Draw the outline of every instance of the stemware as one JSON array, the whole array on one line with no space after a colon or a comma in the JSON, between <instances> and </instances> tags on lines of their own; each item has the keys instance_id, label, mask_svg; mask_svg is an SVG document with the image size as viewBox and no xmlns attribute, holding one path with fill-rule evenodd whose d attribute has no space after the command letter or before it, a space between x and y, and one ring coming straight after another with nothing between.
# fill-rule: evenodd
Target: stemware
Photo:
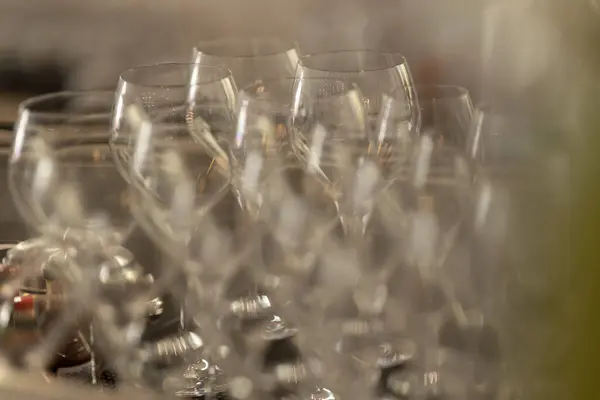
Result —
<instances>
[{"instance_id":1,"label":"stemware","mask_svg":"<svg viewBox=\"0 0 600 400\"><path fill-rule=\"evenodd\" d=\"M41 350L42 357L65 337L61 329L72 330L77 324L73 317L83 313L98 321L93 330L101 334L95 336L94 346L103 347L103 357L111 357L121 370L127 369L124 358L140 338L145 321L144 311L134 318L121 307L126 298L135 297L149 282L129 252L120 246L132 229L134 221L128 210L127 185L118 172L111 159L108 143L113 96L112 92L63 92L28 99L21 105L10 165L9 182L20 211L28 223L44 235L46 243L36 261L44 264L43 276L48 283L60 286L64 296L82 296L82 301L72 310L58 318L58 322L47 332L48 340ZM96 310L89 306L95 302L100 305ZM125 330L130 340L124 340Z\"/></svg>"},{"instance_id":2,"label":"stemware","mask_svg":"<svg viewBox=\"0 0 600 400\"><path fill-rule=\"evenodd\" d=\"M305 78L324 77L341 81L354 86L353 95L362 102L362 117L364 121L359 131L359 140L365 141L365 133L368 145L367 149L350 151L358 155L359 165L346 165L355 171L345 179L352 191L365 193L357 196L362 200L350 203L347 213L353 214L353 218L346 218L348 224L354 225L352 231L361 232L364 228L364 224L368 219L370 205L376 193L380 193L397 170L395 166L405 158L410 139L420 132L420 113L417 94L407 61L401 54L385 53L372 50L342 50L330 52L310 54L302 57L299 61L296 74L297 81L296 92L305 92L311 95L310 86L305 84ZM349 135L354 142L354 135L343 134L348 127L342 127L339 141L349 142ZM367 154L370 162L361 162Z\"/></svg>"},{"instance_id":3,"label":"stemware","mask_svg":"<svg viewBox=\"0 0 600 400\"><path fill-rule=\"evenodd\" d=\"M468 140L468 131L471 125L474 112L474 107L469 93L464 87L449 85L418 85L417 90L419 97L418 101L421 117L421 132L434 126L435 134L439 136L433 139L436 141L443 141L446 146L452 146L461 149L466 149L466 144Z\"/></svg>"},{"instance_id":4,"label":"stemware","mask_svg":"<svg viewBox=\"0 0 600 400\"><path fill-rule=\"evenodd\" d=\"M411 130L418 132L420 121L417 106L417 95L410 70L407 61L402 55L395 53L388 53L371 50L341 50L329 52L309 54L300 58L296 71L296 78L327 78L340 80L353 83L360 91L365 110L372 126L375 122L376 118L381 109L384 94L396 93L396 98L401 99L406 110L405 117Z\"/></svg>"},{"instance_id":5,"label":"stemware","mask_svg":"<svg viewBox=\"0 0 600 400\"><path fill-rule=\"evenodd\" d=\"M260 370L258 363L252 364L250 359L235 355L237 347L231 340L224 322L238 311L245 315L246 308L242 301L230 301L229 286L247 261L251 261L246 244L236 240L235 202L230 190L230 178L226 171L227 165L196 139L185 120L177 123L170 119L163 124L153 123L141 131L137 137L131 172L132 191L133 197L132 210L137 220L144 229L175 261L157 282L162 286L162 290L172 290L173 277L180 273L186 278L186 288L179 293L173 293L183 304L183 308L189 322L186 329L199 329L205 342L204 351L210 361L218 363L231 379L230 390L237 391L236 381L247 382L248 364L252 365L250 376ZM196 105L193 112L198 115L202 114L206 123L219 125L222 121L217 118L210 118L213 108L218 116L223 103ZM212 389L209 377L196 387L199 393L209 393ZM190 360L193 366L207 361ZM223 348L231 349L226 353Z\"/></svg>"},{"instance_id":6,"label":"stemware","mask_svg":"<svg viewBox=\"0 0 600 400\"><path fill-rule=\"evenodd\" d=\"M290 76L255 82L247 86L243 87L242 91L254 102L264 104L264 107L269 107L275 123L275 140L280 151L289 152L289 124L291 116L293 100L293 89L295 81L294 76Z\"/></svg>"},{"instance_id":7,"label":"stemware","mask_svg":"<svg viewBox=\"0 0 600 400\"><path fill-rule=\"evenodd\" d=\"M294 101L292 109L291 134L292 145L297 156L314 173L329 182L340 211L340 216L347 232L353 236L362 232L371 212L374 200L385 188L388 182L394 178L397 171L397 165L406 154L412 137L406 118L411 115L405 113L405 104L382 94L382 105L375 121L370 121L360 88L351 79L345 80L320 78L316 79L307 79L301 76L296 79L294 87ZM418 107L411 108L418 114Z\"/></svg>"},{"instance_id":8,"label":"stemware","mask_svg":"<svg viewBox=\"0 0 600 400\"><path fill-rule=\"evenodd\" d=\"M533 319L531 314L522 306L527 303L543 304L548 299L553 297L564 276L551 274L540 275L536 268L530 268L527 264L519 265L518 259L531 250L532 243L525 240L533 234L537 235L536 243L544 243L550 234L538 230L544 223L545 217L540 220L529 219L531 207L535 207L540 212L535 215L545 216L547 212L543 207L554 207L563 194L556 183L561 181L561 172L548 174L546 169L540 178L532 174L531 163L541 149L533 144L531 130L515 110L487 105L479 105L475 111L467 143L467 153L474 172L475 191L474 196L473 240L471 255L471 275L476 301L484 319L484 326L494 334L503 356L523 362L519 357L525 344L530 352L547 329L542 318ZM545 249L542 253L548 258L542 262L546 264L552 263L553 251ZM506 318L524 321L518 326L511 326ZM538 189L546 185L553 188L553 195ZM536 331L534 342L529 342L529 333ZM505 252L509 247L514 255L510 256ZM507 341L507 336L519 339L516 341ZM539 316L544 314L539 309L534 314ZM552 178L552 183L543 179L547 176Z\"/></svg>"},{"instance_id":9,"label":"stemware","mask_svg":"<svg viewBox=\"0 0 600 400\"><path fill-rule=\"evenodd\" d=\"M68 228L73 237L88 231L94 224L112 228L105 231L106 236L101 235L108 245L120 245L131 231L133 220L128 211L126 182L119 176L111 161L107 140L110 132L110 123L113 95L109 92L64 92L30 99L23 103L17 128L10 169L11 187L18 199L17 204L26 220L33 226L37 226L53 234L50 230L56 229L57 235L61 235L66 216L60 216L52 197L61 192L51 193L45 185L67 184L77 188L78 196L84 196L81 200L84 214L77 225L72 219ZM45 173L40 170L44 167L48 168Z\"/></svg>"},{"instance_id":10,"label":"stemware","mask_svg":"<svg viewBox=\"0 0 600 400\"><path fill-rule=\"evenodd\" d=\"M261 187L265 176L285 158L285 154L280 154L280 147L277 140L277 115L273 103L266 101L242 91L238 97L238 104L236 112L235 140L231 143L228 150L232 177L232 184L241 206L246 212L247 216L256 217L262 198Z\"/></svg>"},{"instance_id":11,"label":"stemware","mask_svg":"<svg viewBox=\"0 0 600 400\"><path fill-rule=\"evenodd\" d=\"M223 65L231 70L236 83L240 88L261 81L293 76L299 57L298 52L292 43L277 38L261 37L251 37L249 38L227 38L199 44L194 49L193 59L195 63L209 65Z\"/></svg>"},{"instance_id":12,"label":"stemware","mask_svg":"<svg viewBox=\"0 0 600 400\"><path fill-rule=\"evenodd\" d=\"M155 242L168 254L178 259L181 255L179 247L186 235L191 234L176 224L186 223L183 227L196 227L229 190L229 177L227 160L216 157L203 143L198 141L186 121L183 113L180 122L169 122L149 124L147 129L142 129L137 137L130 171L131 193L135 200L132 204L132 210L140 224ZM177 179L195 181L193 204L181 204L190 208L181 210L182 214L194 211L185 222L175 218L179 209L171 209L176 198ZM224 113L224 106L220 104L212 105L205 104L194 108L194 114L204 116L203 120L215 125L229 124L230 129L234 129L233 121ZM176 174L183 174L179 179ZM226 121L222 120L223 115Z\"/></svg>"},{"instance_id":13,"label":"stemware","mask_svg":"<svg viewBox=\"0 0 600 400\"><path fill-rule=\"evenodd\" d=\"M179 64L167 63L134 68L121 73L116 93L112 124L112 136L110 142L114 150L113 154L119 170L125 179L129 179L130 165L135 138L142 118L152 121L165 122L170 115L176 121L187 112L184 104L221 102L225 105L223 111L234 110L236 102L237 88L228 69L219 65L187 64ZM190 126L196 126L204 134L204 122L190 114L188 118ZM200 135L207 140L207 145L215 152L223 152L222 148L208 135ZM225 135L231 140L233 131L226 131L221 127L213 126L221 138ZM129 112L136 103L139 113L133 115Z\"/></svg>"},{"instance_id":14,"label":"stemware","mask_svg":"<svg viewBox=\"0 0 600 400\"><path fill-rule=\"evenodd\" d=\"M457 350L457 362L466 366L463 371L466 382L474 380L472 365L478 356L473 353L479 344L481 310L477 308L469 253L473 212L473 181L466 148L471 123L472 107L468 92L463 88L447 86L428 86L419 90L419 105L422 121L420 136L412 140L410 155L399 167L397 177L384 196L380 197L377 211L382 213L374 218L379 227L396 238L398 265L391 275L388 286L390 307L397 310L386 315L386 322L392 326L404 325L415 340L422 358L415 360L425 372L436 370L435 358L431 360L424 349L447 351L444 346Z\"/></svg>"}]
</instances>

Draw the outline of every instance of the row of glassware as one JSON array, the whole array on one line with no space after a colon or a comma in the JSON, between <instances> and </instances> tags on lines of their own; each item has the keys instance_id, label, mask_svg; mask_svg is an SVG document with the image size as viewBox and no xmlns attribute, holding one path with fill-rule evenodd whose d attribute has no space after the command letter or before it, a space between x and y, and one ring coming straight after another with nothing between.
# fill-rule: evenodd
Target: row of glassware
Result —
<instances>
[{"instance_id":1,"label":"row of glassware","mask_svg":"<svg viewBox=\"0 0 600 400\"><path fill-rule=\"evenodd\" d=\"M122 73L116 92L64 92L32 98L21 104L9 168L10 191L21 216L40 237L17 245L5 260L20 269L2 287L19 291L40 275L60 286L60 308L47 297L41 314L57 309L41 341L24 349L18 358L45 369L74 323L86 338L93 332L92 354L110 364L122 380L185 396L213 395L224 390L237 399L277 396L364 398L387 396L416 398L481 398L497 394L502 368L500 353L505 276L493 261L473 254L501 243L505 205L488 178L490 169L504 168L515 159L515 138L498 115L484 108L475 111L467 89L451 85L415 86L406 60L400 55L368 50L331 52L301 56L291 48L281 52L232 57L196 53L195 63L148 65ZM141 342L150 306L167 293L181 303L182 332L177 338L150 344ZM151 280L122 245L137 223L168 258ZM291 340L298 355L266 367L264 357L271 345ZM176 358L183 362L178 369L162 370Z\"/></svg>"}]
</instances>

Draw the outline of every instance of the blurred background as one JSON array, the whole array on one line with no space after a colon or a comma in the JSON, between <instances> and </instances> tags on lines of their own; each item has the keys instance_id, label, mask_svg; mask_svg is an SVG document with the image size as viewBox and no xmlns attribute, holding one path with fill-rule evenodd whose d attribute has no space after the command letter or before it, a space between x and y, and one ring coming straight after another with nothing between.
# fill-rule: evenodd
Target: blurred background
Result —
<instances>
[{"instance_id":1,"label":"blurred background","mask_svg":"<svg viewBox=\"0 0 600 400\"><path fill-rule=\"evenodd\" d=\"M547 373L553 383L571 378L569 387L578 397L564 396L565 391L544 392L544 398L599 398L594 376L598 350L597 271L600 260L597 253L598 194L600 120L596 109L600 103L598 73L600 66L600 16L595 0L540 1L536 0L299 0L223 0L210 2L197 0L106 0L99 2L75 0L0 0L0 128L11 130L18 102L29 95L65 89L114 88L120 72L133 66L168 61L189 61L195 44L227 36L274 35L297 41L302 53L333 48L346 49L374 48L398 51L407 57L417 81L467 86L476 102L496 102L522 111L534 124L533 136L551 164L558 159L568 165L566 176L555 180L567 200L551 204L535 190L528 193L522 204L524 215L535 216L512 227L514 233L532 246L521 262L533 264L534 282L545 281L546 276L560 276L559 285L552 286L555 297L544 317L544 324L530 315L540 315L540 305L530 309L515 309L515 324L533 323L542 329L524 329L533 335L520 359L531 374ZM10 227L20 221L7 196L0 196L0 218ZM554 179L552 169L537 167L533 177ZM8 230L12 239L23 239L24 233ZM142 238L134 238L142 249L151 245Z\"/></svg>"},{"instance_id":2,"label":"blurred background","mask_svg":"<svg viewBox=\"0 0 600 400\"><path fill-rule=\"evenodd\" d=\"M472 86L477 85L481 42L481 19L484 2L476 0L455 0L451 2L438 0L412 1L384 0L336 0L325 2L314 0L259 0L253 1L227 0L216 2L185 0L165 2L157 0L109 0L99 3L64 0L32 0L25 3L18 0L3 0L0 4L0 86L9 91L46 91L66 88L113 87L121 71L129 67L166 61L190 61L190 49L198 43L228 36L255 35L273 35L297 41L304 52L329 49L384 48L402 52L416 68L423 68L426 75L435 73L433 63L443 63L437 72L452 75L435 78Z\"/></svg>"}]
</instances>

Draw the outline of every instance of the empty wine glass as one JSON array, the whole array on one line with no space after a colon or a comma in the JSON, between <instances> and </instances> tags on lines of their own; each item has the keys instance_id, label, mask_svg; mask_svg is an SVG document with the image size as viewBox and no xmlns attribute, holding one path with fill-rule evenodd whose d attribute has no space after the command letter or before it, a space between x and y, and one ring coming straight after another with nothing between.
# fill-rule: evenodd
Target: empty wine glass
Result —
<instances>
[{"instance_id":1,"label":"empty wine glass","mask_svg":"<svg viewBox=\"0 0 600 400\"><path fill-rule=\"evenodd\" d=\"M276 110L273 103L249 95L243 91L238 95L238 104L236 114L235 140L231 143L228 150L231 169L233 187L242 207L250 217L256 217L263 197L261 190L263 180L268 173L285 159L285 154L281 154L276 135Z\"/></svg>"},{"instance_id":2,"label":"empty wine glass","mask_svg":"<svg viewBox=\"0 0 600 400\"><path fill-rule=\"evenodd\" d=\"M195 47L193 57L195 63L206 65L222 65L231 70L236 83L241 88L256 82L285 77L293 76L299 57L298 52L293 44L276 38L262 37L252 37L248 38L227 38L209 42L200 43Z\"/></svg>"},{"instance_id":3,"label":"empty wine glass","mask_svg":"<svg viewBox=\"0 0 600 400\"><path fill-rule=\"evenodd\" d=\"M272 79L253 83L243 88L242 91L255 102L260 102L270 107L273 117L275 125L275 139L281 152L290 152L288 126L290 121L293 101L293 91L295 80L293 77L281 77L283 78Z\"/></svg>"},{"instance_id":4,"label":"empty wine glass","mask_svg":"<svg viewBox=\"0 0 600 400\"><path fill-rule=\"evenodd\" d=\"M372 130L378 114L382 107L383 94L396 93L395 98L401 99L406 109L405 117L409 125L409 130L418 132L420 121L417 105L417 95L410 70L406 60L401 54L380 52L372 50L340 50L306 55L300 58L296 72L296 78L329 78L353 83L360 91L369 122L368 128Z\"/></svg>"},{"instance_id":5,"label":"empty wine glass","mask_svg":"<svg viewBox=\"0 0 600 400\"><path fill-rule=\"evenodd\" d=\"M222 102L226 109L234 110L236 102L237 89L228 69L219 65L214 66L197 64L158 64L131 69L121 74L115 97L115 103L113 115L111 145L114 150L115 161L122 175L129 180L130 163L134 142L142 117L152 121L164 122L172 114L172 118L176 121L186 113L185 104ZM129 115L128 111L133 103L139 106L139 115ZM215 153L224 151L212 140L208 140L207 145L212 146ZM232 139L233 131L225 132L221 127L215 127L220 135L228 134L227 139ZM203 124L190 115L189 126ZM208 139L212 138L208 136L203 136Z\"/></svg>"},{"instance_id":6,"label":"empty wine glass","mask_svg":"<svg viewBox=\"0 0 600 400\"><path fill-rule=\"evenodd\" d=\"M133 220L128 211L127 187L110 159L108 143L113 95L109 92L64 92L30 99L23 103L16 134L10 173L13 190L20 200L18 204L24 216L33 226L38 225L49 232L61 236L67 227L73 238L90 230L92 226L112 228L103 231L102 239L110 246L121 244L131 231ZM48 188L59 183L68 185L78 192L83 210L70 210L84 213L64 226L66 216L59 216L52 197L60 192L50 194ZM46 177L37 173L42 167L46 168ZM48 199L39 196L48 195Z\"/></svg>"},{"instance_id":7,"label":"empty wine glass","mask_svg":"<svg viewBox=\"0 0 600 400\"><path fill-rule=\"evenodd\" d=\"M304 325L314 316L306 310L305 297L312 289L319 258L325 249L334 244L330 239L339 233L339 220L334 200L328 190L328 186L319 177L311 173L299 161L291 159L272 170L266 177L260 189L264 200L258 213L265 233L262 244L262 257L265 269L262 280L273 284L266 284L268 291L273 297L275 308L283 307L283 316L288 316Z\"/></svg>"},{"instance_id":8,"label":"empty wine glass","mask_svg":"<svg viewBox=\"0 0 600 400\"><path fill-rule=\"evenodd\" d=\"M526 199L533 207L542 208L561 198L562 190L556 190L556 182L560 182L561 173L544 173L539 179L532 176L531 160L535 159L539 147L533 145L532 136L527 133L532 131L514 110L488 105L479 105L475 112L469 133L467 149L474 176L473 242L471 246L471 270L472 288L481 318L481 326L493 335L503 361L518 359L524 346L535 346L537 342L525 344L532 329L539 329L536 340L542 335L547 326L539 319L532 319L529 315L521 320L530 322L526 325L513 326L509 321L515 316L515 310L522 310L522 304L542 304L555 295L558 282L563 281L564 275L545 274L541 276L536 268L516 267L515 257L505 253L509 247L512 254L522 254L530 251L531 243L524 240L532 234L531 228L536 229L535 234L542 235L536 230L545 222L531 223L528 211L518 216L517 212L531 209L515 202ZM545 175L553 181L548 187L553 187L553 194L538 189L547 183ZM550 258L545 263L551 263L554 253L549 250L542 253ZM498 365L498 357L494 357L491 366ZM520 339L508 341L506 336ZM548 168L556 168L550 164Z\"/></svg>"},{"instance_id":9,"label":"empty wine glass","mask_svg":"<svg viewBox=\"0 0 600 400\"><path fill-rule=\"evenodd\" d=\"M343 262L324 262L324 257L336 258L339 248L340 223L335 202L328 190L328 186L316 175L308 171L304 165L293 159L272 170L264 180L261 189L263 197L259 213L260 224L255 224L254 235L261 237L262 262L255 266L255 277L262 283L273 302L274 311L287 323L275 325L279 335L293 335L303 358L297 364L281 366L276 373L277 379L288 379L294 382L294 389L299 396L317 396L334 391L338 394L349 394L342 386L347 380L340 380L346 370L341 363L343 359L336 350L336 343L341 335L340 318L332 318L332 310L339 302L339 297L354 282L356 275L342 266Z\"/></svg>"},{"instance_id":10,"label":"empty wine glass","mask_svg":"<svg viewBox=\"0 0 600 400\"><path fill-rule=\"evenodd\" d=\"M479 328L478 310L473 309L474 303L469 251L471 219L473 214L473 195L472 177L465 146L468 136L472 106L466 90L458 87L434 86L424 88L419 93L419 106L422 117L422 128L419 136L411 139L409 156L399 166L397 177L384 195L379 198L377 210L380 214L374 217L380 228L395 238L397 263L390 277L388 288L390 311L386 318L390 326L403 326L415 340L423 357L423 349L434 349L445 346L457 350L465 363L473 363L476 357L464 348L478 346L473 331ZM389 97L389 105L401 107ZM428 363L425 357L414 362ZM474 379L471 370L465 379Z\"/></svg>"},{"instance_id":11,"label":"empty wine glass","mask_svg":"<svg viewBox=\"0 0 600 400\"><path fill-rule=\"evenodd\" d=\"M155 123L142 130L137 137L131 172L132 190L134 200L132 209L137 220L144 229L177 263L165 271L159 282L165 291L170 288L173 276L180 270L187 282L185 293L172 293L182 300L187 318L194 322L188 329L199 329L205 342L205 353L211 362L216 362L231 379L230 388L234 397L253 381L245 376L257 377L260 367L254 358L237 356L238 348L231 340L223 320L239 311L244 315L246 311L243 303L229 300L229 285L240 269L248 268L244 263L253 261L244 240L236 242L235 206L229 186L230 180L221 159L212 154L202 143L197 141L185 120L179 123L170 120L163 124ZM222 121L211 117L212 108L218 111L212 116L218 115L224 104L202 104L194 107L194 115L203 115L205 123L219 125ZM211 390L209 381L202 390Z\"/></svg>"},{"instance_id":12,"label":"empty wine glass","mask_svg":"<svg viewBox=\"0 0 600 400\"><path fill-rule=\"evenodd\" d=\"M173 122L149 124L147 128L142 130L137 139L130 177L132 184L132 195L135 201L132 205L132 210L138 221L151 238L168 254L177 259L181 257L180 248L183 238L190 233L178 228L176 224L184 223L176 218L178 210L170 208L175 200L174 186L178 183L171 174L186 174L185 179L192 179L196 181L194 203L185 205L195 212L185 224L185 228L198 226L211 210L228 192L230 179L228 173L227 159L216 158L205 145L197 141L189 126L185 121L179 123ZM218 125L223 121L210 117L213 107L219 116L224 105L219 104L196 107L194 112L201 114L211 123ZM174 161L180 164L168 165L170 154L175 154Z\"/></svg>"},{"instance_id":13,"label":"empty wine glass","mask_svg":"<svg viewBox=\"0 0 600 400\"><path fill-rule=\"evenodd\" d=\"M375 199L385 188L389 181L395 177L397 166L402 160L402 156L406 156L412 135L407 126L404 104L386 97L376 122L378 131L372 131L362 99L362 93L353 82L334 79L306 79L298 77L294 89L295 93L291 124L292 142L296 154L311 171L330 183L337 202L344 225L349 236L360 236L369 218ZM387 101L395 107L391 112ZM393 134L395 140L389 140Z\"/></svg>"},{"instance_id":14,"label":"empty wine glass","mask_svg":"<svg viewBox=\"0 0 600 400\"><path fill-rule=\"evenodd\" d=\"M70 329L78 322L71 319L82 313L89 313L100 322L94 325L94 330L103 333L96 336L95 345L99 343L110 353L102 356L111 357L125 375L127 361L123 357L137 344L145 324L143 312L134 317L127 312L120 302L139 294L140 284L145 290L146 277L141 272L135 280L131 274L125 279L123 274L134 272L130 267L132 256L121 245L133 228L133 219L128 210L127 185L118 172L112 160L108 144L113 96L112 92L62 92L29 99L22 104L14 143L9 175L13 192L20 201L19 206L25 218L39 229L56 249L57 254L53 254L51 268L45 270L45 277L59 284L65 296L83 296L78 308L65 315L48 334L48 343L39 350L43 359L64 336L59 327ZM90 308L89 304L98 304L97 310ZM125 330L129 336L127 340L123 337Z\"/></svg>"},{"instance_id":15,"label":"empty wine glass","mask_svg":"<svg viewBox=\"0 0 600 400\"><path fill-rule=\"evenodd\" d=\"M298 92L304 91L310 93L309 88L303 89L305 78L324 77L341 81L347 85L351 84L356 88L353 92L362 103L364 120L361 131L366 133L368 150L354 151L360 155L359 160L367 154L370 161L366 163L361 163L360 169L354 166L355 173L346 177L347 185L358 194L362 191L361 199L351 203L346 213L354 217L346 218L347 224L353 224L352 231L359 233L364 230L364 225L368 218L370 205L376 193L380 193L397 169L396 165L402 162L406 155L407 142L420 131L420 115L417 96L411 73L405 58L399 54L365 50L343 50L306 55L300 59L296 73ZM339 136L341 141L348 141L342 130ZM388 140L392 135L394 140Z\"/></svg>"},{"instance_id":16,"label":"empty wine glass","mask_svg":"<svg viewBox=\"0 0 600 400\"><path fill-rule=\"evenodd\" d=\"M471 125L474 112L474 107L469 92L464 87L449 85L421 85L417 86L418 100L421 116L421 131L426 130L433 126L438 136L434 141L443 141L446 146L453 146L460 149L465 149L468 138L468 131Z\"/></svg>"}]
</instances>

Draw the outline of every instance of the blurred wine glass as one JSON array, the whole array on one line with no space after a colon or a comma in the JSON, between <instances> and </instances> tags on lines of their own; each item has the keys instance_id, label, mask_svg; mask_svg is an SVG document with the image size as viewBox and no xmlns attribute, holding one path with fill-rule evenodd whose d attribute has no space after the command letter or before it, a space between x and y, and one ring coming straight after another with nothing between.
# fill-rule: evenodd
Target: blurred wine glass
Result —
<instances>
[{"instance_id":1,"label":"blurred wine glass","mask_svg":"<svg viewBox=\"0 0 600 400\"><path fill-rule=\"evenodd\" d=\"M147 233L165 252L178 259L181 245L191 229L199 225L211 210L229 190L229 180L227 159L218 159L201 143L197 141L185 120L179 123L175 122L156 123L149 126L147 130L142 131L136 141L134 157L131 169L132 195L135 200L131 207L137 220ZM171 209L176 199L175 187L178 183L176 179L179 173L183 183L183 178L195 181L193 204L181 204L190 208L180 212L194 212L186 222L176 218L178 209ZM223 105L202 105L201 110L209 115L213 106L219 114ZM169 165L171 155L175 164ZM215 118L210 121L219 124ZM180 229L176 224L184 224Z\"/></svg>"},{"instance_id":2,"label":"blurred wine glass","mask_svg":"<svg viewBox=\"0 0 600 400\"><path fill-rule=\"evenodd\" d=\"M131 69L121 74L116 93L112 124L112 135L110 142L115 160L120 172L125 178L129 180L130 163L136 134L139 130L142 118L154 121L165 122L171 113L176 121L186 112L185 104L222 102L227 110L234 110L236 102L237 90L230 71L226 67L195 64L158 64ZM220 138L233 139L233 131L226 131L220 127L216 127ZM207 145L215 147L212 150L218 152L223 150L206 135ZM130 116L133 103L139 105L138 112ZM190 126L203 123L190 116Z\"/></svg>"},{"instance_id":3,"label":"blurred wine glass","mask_svg":"<svg viewBox=\"0 0 600 400\"><path fill-rule=\"evenodd\" d=\"M406 103L381 93L381 109L373 115L374 121L369 120L362 93L353 81L323 78L305 78L301 76L296 78L291 123L292 142L295 152L309 170L331 184L331 193L336 199L348 237L358 239L363 232L376 199L396 176L400 165L407 158L415 133L410 131Z\"/></svg>"},{"instance_id":4,"label":"blurred wine glass","mask_svg":"<svg viewBox=\"0 0 600 400\"><path fill-rule=\"evenodd\" d=\"M289 323L279 327L281 334L296 330L294 339L302 355L300 363L296 365L295 390L299 396L318 396L333 392L343 396L360 391L361 395L369 392L372 387L363 378L370 379L377 365L373 363L373 370L349 367L355 365L349 354L339 348L339 341L343 336L345 317L339 313L344 313L348 292L359 278L353 258L356 254L345 248L339 240L343 235L336 205L327 183L295 159L271 171L262 186L263 200L260 210L260 217L262 229L262 268L258 270L257 276L266 288L276 313ZM364 374L352 381L357 376L346 373L360 370Z\"/></svg>"},{"instance_id":5,"label":"blurred wine glass","mask_svg":"<svg viewBox=\"0 0 600 400\"><path fill-rule=\"evenodd\" d=\"M467 153L472 166L474 181L474 201L473 240L471 252L471 274L474 296L481 315L482 327L495 339L491 342L498 350L488 362L487 366L498 368L499 361L505 361L509 358L524 363L520 356L525 345L530 352L547 329L543 318L541 310L553 301L565 277L560 268L551 273L540 275L538 270L515 260L531 250L532 243L526 240L533 234L542 237L538 243L545 242L551 233L540 232L539 228L546 222L547 209L541 207L554 207L564 200L564 188L556 183L564 183L565 174L560 162L538 165L544 157L537 157L553 145L551 138L545 141L545 148L534 144L536 129L531 127L517 110L483 103L475 110L467 141ZM540 253L549 258L542 263L552 263L555 253L545 249ZM514 317L526 322L527 326L510 324ZM531 207L539 208L536 220L530 212ZM535 313L524 304L537 304ZM536 339L532 342L527 338L534 330ZM545 171L538 176L533 170ZM506 253L509 248L512 255Z\"/></svg>"},{"instance_id":6,"label":"blurred wine glass","mask_svg":"<svg viewBox=\"0 0 600 400\"><path fill-rule=\"evenodd\" d=\"M230 189L227 160L214 155L198 140L185 119L178 122L170 119L164 123L152 123L137 136L131 172L132 191L134 200L132 210L141 226L171 257L175 263L166 268L157 283L181 300L188 323L186 329L200 331L204 344L204 353L209 360L218 364L230 379L230 389L236 398L239 390L246 391L247 384L258 383L261 369L257 358L252 357L237 346L228 329L228 317L246 316L252 312L253 301L261 302L260 296L247 300L245 295L234 296L236 300L232 301L230 293L232 281L238 277L240 270L251 270L254 252L248 250L255 242L251 237L241 237L237 231L239 226L235 218L237 205ZM193 115L202 115L205 122L210 126L223 123L217 117L224 104L204 104L194 106ZM179 274L185 276L186 288L180 291L173 285L173 278ZM211 391L209 379L198 385L198 391ZM193 366L207 361L189 360Z\"/></svg>"},{"instance_id":7,"label":"blurred wine glass","mask_svg":"<svg viewBox=\"0 0 600 400\"><path fill-rule=\"evenodd\" d=\"M236 117L235 140L231 143L228 150L234 189L242 207L250 217L256 217L262 201L263 194L261 193L262 183L268 173L285 159L285 153L281 154L279 144L277 140L277 113L276 104L248 94L244 91L239 93Z\"/></svg>"},{"instance_id":8,"label":"blurred wine glass","mask_svg":"<svg viewBox=\"0 0 600 400\"><path fill-rule=\"evenodd\" d=\"M214 65L223 66L231 70L234 79L238 87L242 88L257 82L293 76L299 58L299 54L293 43L275 38L265 37L251 37L247 38L227 38L198 44L194 49L193 59L195 63L203 65Z\"/></svg>"},{"instance_id":9,"label":"blurred wine glass","mask_svg":"<svg viewBox=\"0 0 600 400\"><path fill-rule=\"evenodd\" d=\"M140 267L134 264L132 255L121 245L132 230L134 221L130 214L127 184L118 172L112 160L108 144L113 96L112 92L62 92L33 98L22 103L14 142L9 175L12 189L22 214L29 224L39 229L46 239L46 258L37 259L43 262L52 257L44 270L44 278L59 285L64 297L75 296L80 300L76 308L64 313L47 333L49 340L39 351L50 353L83 314L94 319L95 345L102 349L104 359L111 358L125 377L129 372L129 360L124 359L137 344L145 324L145 310L134 315L128 313L125 299L134 298L146 289L147 279ZM98 308L90 308L89 304L97 304Z\"/></svg>"},{"instance_id":10,"label":"blurred wine glass","mask_svg":"<svg viewBox=\"0 0 600 400\"><path fill-rule=\"evenodd\" d=\"M435 127L436 133L439 137L435 138L435 141L442 140L446 146L453 146L459 148L465 148L468 138L468 133L474 112L474 107L468 90L460 86L446 85L418 85L417 92L419 97L418 102L420 108L421 118L421 131L425 130L432 126Z\"/></svg>"},{"instance_id":11,"label":"blurred wine glass","mask_svg":"<svg viewBox=\"0 0 600 400\"><path fill-rule=\"evenodd\" d=\"M388 285L389 308L383 321L391 327L403 327L415 340L422 358L414 360L424 369L437 368L427 356L427 349L456 350L459 363L474 364L477 356L474 350L479 344L478 333L481 329L481 311L477 307L470 255L472 218L475 213L473 178L466 147L471 123L472 105L467 91L463 88L446 86L428 86L419 90L419 105L422 121L420 135L411 140L409 156L399 165L397 177L380 199L376 210L380 213L372 218L377 227L395 239L395 249L391 254L398 259L391 273ZM463 379L473 385L473 369L465 366Z\"/></svg>"},{"instance_id":12,"label":"blurred wine glass","mask_svg":"<svg viewBox=\"0 0 600 400\"><path fill-rule=\"evenodd\" d=\"M417 95L410 70L407 61L402 55L395 53L388 53L371 50L341 50L337 51L309 54L300 58L296 71L296 77L300 80L304 78L326 78L339 80L353 84L359 89L369 122L368 128L372 130L377 116L382 106L383 95L394 93L397 100L402 102L406 110L406 119L410 130L418 133L420 124L419 111L417 105Z\"/></svg>"},{"instance_id":13,"label":"blurred wine glass","mask_svg":"<svg viewBox=\"0 0 600 400\"><path fill-rule=\"evenodd\" d=\"M120 245L131 231L133 221L128 210L127 185L111 162L108 144L113 95L109 92L64 92L29 99L21 105L21 110L11 162L11 179L13 191L19 200L18 204L24 216L32 226L38 226L57 236L62 236L66 229L75 237L94 226L111 228L103 231L107 245ZM84 214L72 218L65 226L67 215L61 215L55 196L59 195L60 189L53 194L50 188L61 183L76 191L82 210L70 210ZM45 176L36 170L46 167Z\"/></svg>"},{"instance_id":14,"label":"blurred wine glass","mask_svg":"<svg viewBox=\"0 0 600 400\"><path fill-rule=\"evenodd\" d=\"M289 125L292 113L292 106L294 99L293 91L295 80L294 76L290 76L255 82L243 88L242 91L251 99L255 102L259 102L268 106L272 111L275 127L275 139L279 147L282 152L291 152L289 137Z\"/></svg>"}]
</instances>

